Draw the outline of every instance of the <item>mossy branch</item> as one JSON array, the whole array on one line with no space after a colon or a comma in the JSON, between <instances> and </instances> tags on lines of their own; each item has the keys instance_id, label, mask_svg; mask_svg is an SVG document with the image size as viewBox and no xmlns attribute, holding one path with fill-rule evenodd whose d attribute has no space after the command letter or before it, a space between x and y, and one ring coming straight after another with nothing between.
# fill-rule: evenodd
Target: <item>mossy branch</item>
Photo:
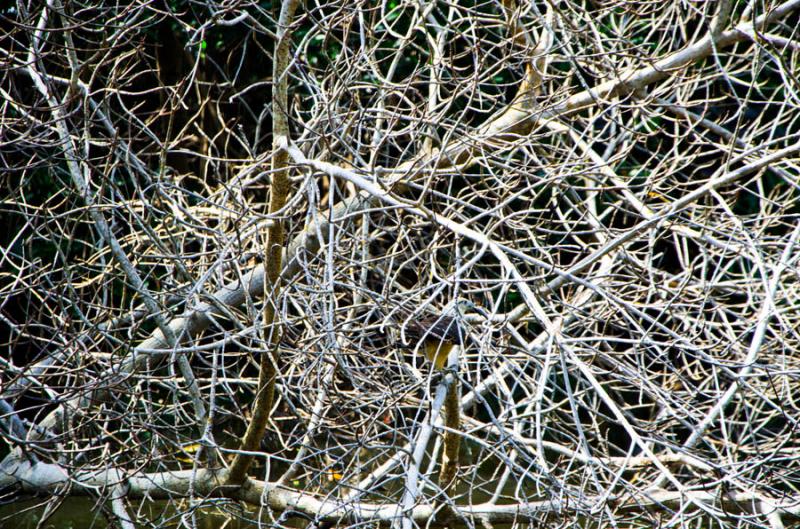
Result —
<instances>
[{"instance_id":1,"label":"mossy branch","mask_svg":"<svg viewBox=\"0 0 800 529\"><path fill-rule=\"evenodd\" d=\"M445 415L445 430L443 441L442 463L439 478L439 484L449 497L453 497L451 493L455 488L460 452L461 439L460 428L461 421L460 416L461 412L460 399L460 384L457 377L448 388L444 405Z\"/></svg>"},{"instance_id":2,"label":"mossy branch","mask_svg":"<svg viewBox=\"0 0 800 529\"><path fill-rule=\"evenodd\" d=\"M280 323L276 318L281 286L280 276L285 235L284 222L277 218L273 225L269 227L266 238L264 295L265 301L263 316L263 323L268 332L268 350L261 355L258 388L253 409L253 416L240 446L241 452L235 458L229 472L229 484L242 484L253 459L252 452L257 449L269 419L270 411L273 405L277 373L278 349L281 334ZM290 26L299 0L285 0L282 6L279 21L273 66L273 145L272 180L270 192L269 214L275 214L285 206L291 187L288 171L289 155L277 145L278 138L289 137L288 108L288 74L290 51Z\"/></svg>"}]
</instances>

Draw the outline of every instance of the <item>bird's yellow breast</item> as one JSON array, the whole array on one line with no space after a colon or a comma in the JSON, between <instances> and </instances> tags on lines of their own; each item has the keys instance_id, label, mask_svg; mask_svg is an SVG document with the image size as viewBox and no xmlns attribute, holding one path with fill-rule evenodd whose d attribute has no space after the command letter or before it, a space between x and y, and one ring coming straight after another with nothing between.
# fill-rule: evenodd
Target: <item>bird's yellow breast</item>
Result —
<instances>
[{"instance_id":1,"label":"bird's yellow breast","mask_svg":"<svg viewBox=\"0 0 800 529\"><path fill-rule=\"evenodd\" d=\"M424 344L423 347L426 358L434 365L435 369L440 370L446 367L448 356L454 345L437 341L433 341Z\"/></svg>"}]
</instances>

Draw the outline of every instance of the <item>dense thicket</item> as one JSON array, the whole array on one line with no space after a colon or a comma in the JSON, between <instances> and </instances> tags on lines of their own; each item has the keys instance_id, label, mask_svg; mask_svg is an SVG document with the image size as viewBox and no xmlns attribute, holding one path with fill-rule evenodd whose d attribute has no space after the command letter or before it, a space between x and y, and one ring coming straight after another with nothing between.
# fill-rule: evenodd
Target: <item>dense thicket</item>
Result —
<instances>
[{"instance_id":1,"label":"dense thicket","mask_svg":"<svg viewBox=\"0 0 800 529\"><path fill-rule=\"evenodd\" d=\"M227 499L269 507L274 523L427 525L559 522L595 526L783 526L800 513L800 410L795 398L800 380L800 125L798 0L695 2L334 1L102 2L51 0L4 7L0 21L0 225L0 338L1 487L8 502L33 493L91 494L109 501L108 517L128 527L133 498L167 499L181 512ZM435 372L416 348L403 348L406 325L447 310L460 297L483 307L466 318L467 339L444 371Z\"/></svg>"}]
</instances>

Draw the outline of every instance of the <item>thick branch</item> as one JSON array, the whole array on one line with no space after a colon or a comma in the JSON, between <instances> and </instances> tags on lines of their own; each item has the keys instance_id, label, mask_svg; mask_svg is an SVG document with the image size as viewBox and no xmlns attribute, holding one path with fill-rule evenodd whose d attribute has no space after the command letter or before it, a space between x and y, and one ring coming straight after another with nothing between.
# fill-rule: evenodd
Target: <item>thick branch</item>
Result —
<instances>
[{"instance_id":1,"label":"thick branch","mask_svg":"<svg viewBox=\"0 0 800 529\"><path fill-rule=\"evenodd\" d=\"M284 224L281 219L277 219L267 232L265 261L266 275L263 294L265 298L263 320L264 326L269 332L268 349L261 355L259 378L252 418L240 446L241 451L235 458L230 470L229 481L234 484L241 484L253 459L252 452L257 449L267 424L274 400L275 387L277 376L278 349L281 333L280 325L276 317L281 289L280 276L284 246ZM282 150L278 151L278 139L289 136L288 107L288 77L291 36L289 29L299 0L284 0L281 10L273 66L273 147L274 151L272 181L270 192L269 213L275 214L284 208L291 188L288 167L288 155Z\"/></svg>"},{"instance_id":2,"label":"thick branch","mask_svg":"<svg viewBox=\"0 0 800 529\"><path fill-rule=\"evenodd\" d=\"M373 504L337 500L329 496L319 497L304 491L295 492L272 483L248 479L243 487L227 487L225 473L200 469L146 474L128 477L115 470L86 471L70 475L59 465L42 463L35 464L21 463L13 467L0 470L0 489L18 485L24 493L60 493L68 485L74 494L95 495L98 490L124 491L126 499L173 499L180 497L229 498L246 502L255 506L267 506L278 511L296 511L320 522L337 523L387 523L396 520L400 511L397 504ZM715 491L687 491L680 493L657 489L648 491L635 497L586 497L587 505L603 505L607 500L623 512L638 512L643 509L668 513L676 509L691 510L689 503L715 505L722 516L745 512L761 514L763 503L769 504L770 511L792 518L800 517L800 498L790 497L775 500L756 493L744 492L719 496ZM544 500L531 502L497 505L489 503L453 507L458 518L449 519L448 524L458 523L459 518L477 520L490 523L537 522L549 516L572 516L585 513L572 503L562 503L556 500ZM415 524L424 524L435 518L436 506L418 505L404 512Z\"/></svg>"}]
</instances>

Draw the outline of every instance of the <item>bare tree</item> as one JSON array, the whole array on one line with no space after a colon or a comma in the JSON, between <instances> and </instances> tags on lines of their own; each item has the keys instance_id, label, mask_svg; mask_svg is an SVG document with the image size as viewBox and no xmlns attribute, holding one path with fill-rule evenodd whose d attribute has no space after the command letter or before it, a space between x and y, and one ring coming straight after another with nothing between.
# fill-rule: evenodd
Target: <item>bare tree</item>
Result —
<instances>
[{"instance_id":1,"label":"bare tree","mask_svg":"<svg viewBox=\"0 0 800 529\"><path fill-rule=\"evenodd\" d=\"M238 1L102 2L18 2L2 11L0 151L3 187L0 300L2 343L0 487L7 502L31 494L92 495L108 501L107 515L123 527L133 527L132 499L166 499L183 511L224 499L266 508L276 525L298 516L315 526L389 524L397 527L550 523L589 526L695 526L713 523L778 528L800 516L800 411L795 401L800 375L800 97L797 86L799 1L699 2L437 2L407 1L310 3ZM482 307L461 321L464 336L441 371L433 368L405 328L444 313L462 297Z\"/></svg>"}]
</instances>

